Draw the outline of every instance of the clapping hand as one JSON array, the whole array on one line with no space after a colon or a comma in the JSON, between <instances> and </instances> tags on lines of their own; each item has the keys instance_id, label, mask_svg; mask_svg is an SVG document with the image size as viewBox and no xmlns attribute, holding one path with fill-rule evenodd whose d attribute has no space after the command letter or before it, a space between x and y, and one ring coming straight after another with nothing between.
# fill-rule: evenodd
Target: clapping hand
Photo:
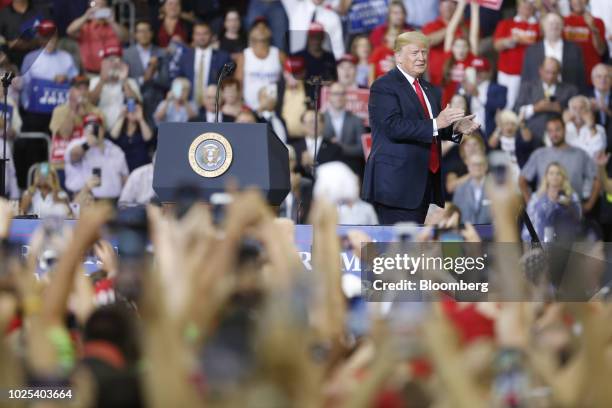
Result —
<instances>
[{"instance_id":1,"label":"clapping hand","mask_svg":"<svg viewBox=\"0 0 612 408\"><path fill-rule=\"evenodd\" d=\"M461 109L456 108L452 108L448 104L445 109L441 112L435 120L437 125L438 129L443 129L447 127L464 118L465 112Z\"/></svg>"},{"instance_id":2,"label":"clapping hand","mask_svg":"<svg viewBox=\"0 0 612 408\"><path fill-rule=\"evenodd\" d=\"M455 133L468 134L472 133L477 130L480 126L480 124L472 120L476 115L469 115L471 116L464 117L456 122L453 127L453 130Z\"/></svg>"}]
</instances>

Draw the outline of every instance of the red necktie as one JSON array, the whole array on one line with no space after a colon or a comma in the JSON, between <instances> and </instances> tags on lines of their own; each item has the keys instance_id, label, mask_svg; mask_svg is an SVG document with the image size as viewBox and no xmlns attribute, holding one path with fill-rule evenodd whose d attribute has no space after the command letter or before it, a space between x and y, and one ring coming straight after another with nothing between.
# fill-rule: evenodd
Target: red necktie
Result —
<instances>
[{"instance_id":1,"label":"red necktie","mask_svg":"<svg viewBox=\"0 0 612 408\"><path fill-rule=\"evenodd\" d=\"M429 169L432 173L436 173L439 169L440 165L440 161L438 149L437 141L436 137L433 137L431 147L430 154L430 158ZM421 87L418 79L415 79L414 83L415 90L420 102L427 117L430 118L431 116L425 100L424 94Z\"/></svg>"}]
</instances>

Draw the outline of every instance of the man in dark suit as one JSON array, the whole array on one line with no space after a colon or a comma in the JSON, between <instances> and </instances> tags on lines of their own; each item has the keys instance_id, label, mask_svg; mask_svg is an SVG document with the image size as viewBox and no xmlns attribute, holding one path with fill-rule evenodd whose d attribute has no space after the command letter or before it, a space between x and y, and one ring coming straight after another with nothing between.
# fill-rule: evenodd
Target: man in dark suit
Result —
<instances>
[{"instance_id":1,"label":"man in dark suit","mask_svg":"<svg viewBox=\"0 0 612 408\"><path fill-rule=\"evenodd\" d=\"M557 116L562 113L567 106L570 98L576 95L578 91L574 85L567 83L558 81L558 76L560 68L559 61L550 57L546 57L539 68L539 79L528 82L522 82L515 107L515 111L522 114L526 121L527 126L532 133L538 144L543 142L546 123L550 117Z\"/></svg>"},{"instance_id":2,"label":"man in dark suit","mask_svg":"<svg viewBox=\"0 0 612 408\"><path fill-rule=\"evenodd\" d=\"M210 26L205 23L197 23L193 28L193 40L194 48L187 48L180 58L178 65L178 75L186 77L192 82L192 93L191 98L199 105L203 96L205 88L207 85L216 83L219 75L225 63L230 62L231 59L228 53L222 50L213 49L211 45L213 36Z\"/></svg>"},{"instance_id":3,"label":"man in dark suit","mask_svg":"<svg viewBox=\"0 0 612 408\"><path fill-rule=\"evenodd\" d=\"M443 111L440 106L440 92L420 77L426 72L429 47L429 39L419 31L401 33L396 39L394 47L397 66L372 84L369 105L370 124L372 129L372 149L367 162L364 176L362 198L374 204L381 225L405 221L424 222L430 202L444 207L444 197L441 172L441 140L452 140L458 143L461 134L474 132L480 126L472 121L473 116L466 117L462 109L446 107Z\"/></svg>"},{"instance_id":4,"label":"man in dark suit","mask_svg":"<svg viewBox=\"0 0 612 408\"><path fill-rule=\"evenodd\" d=\"M136 43L123 51L123 60L128 66L128 76L136 80L139 84L143 100L143 109L146 120L152 122L152 116L158 104L164 99L168 89L169 79L168 64L167 57L164 50L152 44L153 34L151 23L143 20L136 23L135 32Z\"/></svg>"},{"instance_id":5,"label":"man in dark suit","mask_svg":"<svg viewBox=\"0 0 612 408\"><path fill-rule=\"evenodd\" d=\"M543 40L533 44L527 48L523 62L521 82L527 82L537 80L539 75L538 68L546 57L552 57L557 59L561 63L561 67L560 71L563 82L573 84L580 91L584 90L586 86L586 77L582 52L579 46L572 42L562 40L563 20L558 14L553 13L549 13L542 19Z\"/></svg>"},{"instance_id":6,"label":"man in dark suit","mask_svg":"<svg viewBox=\"0 0 612 408\"><path fill-rule=\"evenodd\" d=\"M602 125L606 130L608 151L612 150L612 95L611 91L612 81L612 68L605 64L601 63L592 68L591 76L593 87L585 95L591 99L591 106L595 116L596 123Z\"/></svg>"},{"instance_id":7,"label":"man in dark suit","mask_svg":"<svg viewBox=\"0 0 612 408\"><path fill-rule=\"evenodd\" d=\"M467 100L471 113L476 115L475 120L484 125L482 132L487 138L492 134L496 127L495 120L496 113L501 110L506 106L507 96L507 88L491 80L491 67L489 62L486 58L480 57L476 57L471 61L471 66L476 72L476 83L471 83L466 77L459 91L467 96Z\"/></svg>"},{"instance_id":8,"label":"man in dark suit","mask_svg":"<svg viewBox=\"0 0 612 408\"><path fill-rule=\"evenodd\" d=\"M318 123L318 137L315 137L314 125L315 123L315 113L313 109L308 109L302 115L301 119L305 134L304 138L299 138L291 140L291 144L295 150L298 171L305 177L313 178L313 172L315 152L316 151L317 164L320 164L341 159L341 147L336 143L322 137L323 126L324 126L323 114L319 112Z\"/></svg>"},{"instance_id":9,"label":"man in dark suit","mask_svg":"<svg viewBox=\"0 0 612 408\"><path fill-rule=\"evenodd\" d=\"M189 120L189 122L200 122L215 123L215 105L217 85L212 84L205 87L204 94L202 98L202 104L199 108L196 116ZM235 117L230 115L226 115L220 110L219 111L219 122L235 122Z\"/></svg>"},{"instance_id":10,"label":"man in dark suit","mask_svg":"<svg viewBox=\"0 0 612 408\"><path fill-rule=\"evenodd\" d=\"M324 115L325 123L323 133L324 138L336 141L342 149L343 161L358 174L362 174L363 170L364 156L361 138L364 133L363 121L353 113L346 109L346 89L344 85L337 82L331 85L329 89L329 105L327 110Z\"/></svg>"}]
</instances>

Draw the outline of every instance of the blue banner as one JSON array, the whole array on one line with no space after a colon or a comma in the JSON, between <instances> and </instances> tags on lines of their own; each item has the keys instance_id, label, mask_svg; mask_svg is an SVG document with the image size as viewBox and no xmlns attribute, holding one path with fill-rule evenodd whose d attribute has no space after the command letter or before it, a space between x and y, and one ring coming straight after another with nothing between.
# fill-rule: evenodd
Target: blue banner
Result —
<instances>
[{"instance_id":1,"label":"blue banner","mask_svg":"<svg viewBox=\"0 0 612 408\"><path fill-rule=\"evenodd\" d=\"M388 11L387 0L353 0L348 16L349 24L349 34L358 34L368 32L377 26L386 22Z\"/></svg>"},{"instance_id":2,"label":"blue banner","mask_svg":"<svg viewBox=\"0 0 612 408\"><path fill-rule=\"evenodd\" d=\"M50 114L56 106L63 104L67 101L68 93L70 86L68 83L57 83L53 81L43 80L44 79L31 78L29 81L29 93L27 91L28 99L24 104L24 108L29 112Z\"/></svg>"},{"instance_id":3,"label":"blue banner","mask_svg":"<svg viewBox=\"0 0 612 408\"><path fill-rule=\"evenodd\" d=\"M38 219L17 219L12 222L9 239L12 243L21 244L22 248L21 253L25 256L29 249L28 245L31 236L38 227L42 225L42 221ZM396 240L392 226L370 226L360 225L354 226L350 225L342 225L337 227L338 235L342 236L346 235L349 230L358 230L362 231L371 237L374 242L392 242ZM312 242L312 225L296 225L295 232L295 243L303 263L307 270L312 270L312 256L311 252ZM341 252L342 271L360 276L361 269L359 259L349 252ZM491 225L476 225L475 228L483 240L493 239L493 230ZM88 257L84 263L85 269L89 272L95 272L98 268L98 260L94 257ZM66 220L65 224L72 226L76 222L72 220ZM111 238L111 243L116 247L116 240Z\"/></svg>"}]
</instances>

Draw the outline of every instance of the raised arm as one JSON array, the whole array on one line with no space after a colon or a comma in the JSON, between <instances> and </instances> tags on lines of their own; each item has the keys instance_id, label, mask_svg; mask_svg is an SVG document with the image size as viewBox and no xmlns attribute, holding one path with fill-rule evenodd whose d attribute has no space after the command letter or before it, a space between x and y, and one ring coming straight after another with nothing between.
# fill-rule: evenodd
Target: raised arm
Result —
<instances>
[{"instance_id":1,"label":"raised arm","mask_svg":"<svg viewBox=\"0 0 612 408\"><path fill-rule=\"evenodd\" d=\"M466 6L466 0L459 0L457 7L446 29L444 40L444 52L451 52L452 45L456 31L459 25L463 18L464 11Z\"/></svg>"},{"instance_id":2,"label":"raised arm","mask_svg":"<svg viewBox=\"0 0 612 408\"><path fill-rule=\"evenodd\" d=\"M471 2L471 13L470 28L469 37L470 47L472 52L475 56L479 55L479 49L480 27L480 5L475 2Z\"/></svg>"}]
</instances>

